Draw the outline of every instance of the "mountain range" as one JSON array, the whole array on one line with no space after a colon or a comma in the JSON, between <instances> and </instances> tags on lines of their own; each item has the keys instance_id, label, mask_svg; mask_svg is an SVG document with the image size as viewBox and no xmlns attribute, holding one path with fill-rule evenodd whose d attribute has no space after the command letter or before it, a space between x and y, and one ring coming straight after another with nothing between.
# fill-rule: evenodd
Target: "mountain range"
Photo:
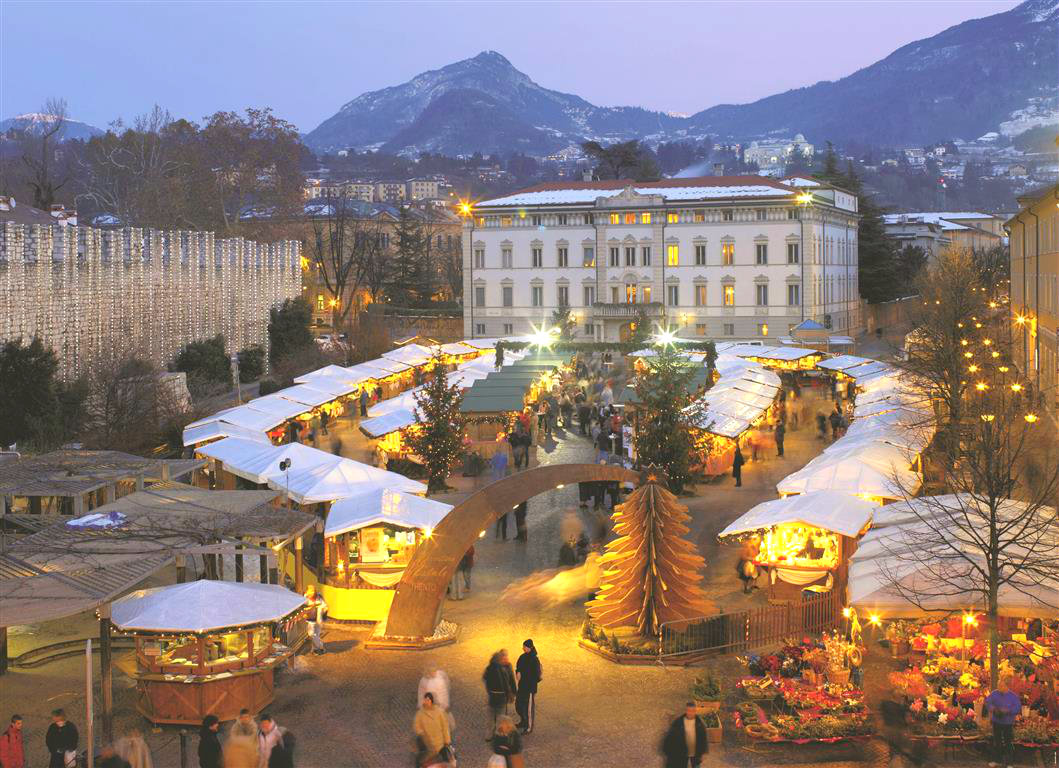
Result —
<instances>
[{"instance_id":1,"label":"mountain range","mask_svg":"<svg viewBox=\"0 0 1059 768\"><path fill-rule=\"evenodd\" d=\"M402 153L439 152L447 154L513 152L542 155L588 139L606 142L640 139L650 142L711 136L742 141L757 137L803 133L810 142L856 142L879 145L919 145L952 138L973 139L990 131L1018 132L1038 124L1059 122L1059 0L1028 0L1009 11L961 23L933 36L902 47L882 60L838 80L822 82L770 96L748 104L714 106L687 117L633 107L600 107L578 96L543 88L494 50L418 75L405 83L359 95L305 136L306 145L318 152L347 148L369 148Z\"/></svg>"},{"instance_id":2,"label":"mountain range","mask_svg":"<svg viewBox=\"0 0 1059 768\"><path fill-rule=\"evenodd\" d=\"M32 135L40 135L55 118L53 115L38 113L28 113L0 121L0 134L5 134L11 130L28 133ZM95 136L102 135L104 131L92 125L67 118L59 133L59 140L87 140Z\"/></svg>"}]
</instances>

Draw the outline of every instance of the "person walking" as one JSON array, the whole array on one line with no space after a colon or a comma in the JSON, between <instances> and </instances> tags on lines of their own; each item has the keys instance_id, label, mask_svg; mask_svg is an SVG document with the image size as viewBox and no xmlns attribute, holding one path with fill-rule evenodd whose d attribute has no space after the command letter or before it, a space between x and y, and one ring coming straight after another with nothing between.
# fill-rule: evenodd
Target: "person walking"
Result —
<instances>
[{"instance_id":1,"label":"person walking","mask_svg":"<svg viewBox=\"0 0 1059 768\"><path fill-rule=\"evenodd\" d=\"M698 718L695 704L689 700L686 704L684 714L673 721L663 739L662 750L665 757L665 768L697 768L701 765L703 755L708 752L708 744L704 723Z\"/></svg>"},{"instance_id":2,"label":"person walking","mask_svg":"<svg viewBox=\"0 0 1059 768\"><path fill-rule=\"evenodd\" d=\"M223 753L223 768L257 768L258 764L257 741L256 737L252 739L240 738L233 739L229 738L224 744Z\"/></svg>"},{"instance_id":3,"label":"person walking","mask_svg":"<svg viewBox=\"0 0 1059 768\"><path fill-rule=\"evenodd\" d=\"M577 416L580 436L587 436L587 429L590 418L591 410L589 405L582 395L580 395L581 399L577 405Z\"/></svg>"},{"instance_id":4,"label":"person walking","mask_svg":"<svg viewBox=\"0 0 1059 768\"><path fill-rule=\"evenodd\" d=\"M322 623L328 607L321 594L316 591L315 585L310 585L305 592L305 597L308 602L306 610L307 626L311 640L314 654L321 655L325 653L325 649L322 639Z\"/></svg>"},{"instance_id":5,"label":"person walking","mask_svg":"<svg viewBox=\"0 0 1059 768\"><path fill-rule=\"evenodd\" d=\"M256 741L260 730L258 724L251 714L249 709L243 708L229 730L229 740L244 738Z\"/></svg>"},{"instance_id":6,"label":"person walking","mask_svg":"<svg viewBox=\"0 0 1059 768\"><path fill-rule=\"evenodd\" d=\"M217 716L211 714L204 718L200 729L198 751L199 768L222 768L223 762L221 743L219 737L220 721Z\"/></svg>"},{"instance_id":7,"label":"person walking","mask_svg":"<svg viewBox=\"0 0 1059 768\"><path fill-rule=\"evenodd\" d=\"M843 418L838 405L836 405L835 410L830 413L829 420L831 428L832 441L836 440L838 436L838 432L841 426L842 418Z\"/></svg>"},{"instance_id":8,"label":"person walking","mask_svg":"<svg viewBox=\"0 0 1059 768\"><path fill-rule=\"evenodd\" d=\"M514 508L514 516L516 527L516 533L515 540L521 542L528 542L528 530L526 524L528 502L524 501Z\"/></svg>"},{"instance_id":9,"label":"person walking","mask_svg":"<svg viewBox=\"0 0 1059 768\"><path fill-rule=\"evenodd\" d=\"M26 768L23 738L23 721L21 715L15 713L10 719L9 725L0 736L0 767L5 768Z\"/></svg>"},{"instance_id":10,"label":"person walking","mask_svg":"<svg viewBox=\"0 0 1059 768\"><path fill-rule=\"evenodd\" d=\"M597 463L608 463L609 459L609 453L611 445L611 439L608 431L605 427L600 429L596 442L597 452Z\"/></svg>"},{"instance_id":11,"label":"person walking","mask_svg":"<svg viewBox=\"0 0 1059 768\"><path fill-rule=\"evenodd\" d=\"M507 534L509 513L506 509L501 516L497 520L495 528L495 538L502 538L505 542L507 539Z\"/></svg>"},{"instance_id":12,"label":"person walking","mask_svg":"<svg viewBox=\"0 0 1059 768\"><path fill-rule=\"evenodd\" d=\"M49 768L68 768L74 765L76 761L79 737L77 729L74 724L67 721L64 710L60 708L52 710L52 722L47 729L45 737L46 744L49 754Z\"/></svg>"},{"instance_id":13,"label":"person walking","mask_svg":"<svg viewBox=\"0 0 1059 768\"><path fill-rule=\"evenodd\" d=\"M526 639L523 644L523 651L516 663L515 674L517 689L515 709L519 717L518 728L524 735L532 732L535 720L535 702L539 684L542 679L542 666L532 639Z\"/></svg>"},{"instance_id":14,"label":"person walking","mask_svg":"<svg viewBox=\"0 0 1059 768\"><path fill-rule=\"evenodd\" d=\"M521 422L517 422L515 429L508 434L508 442L511 448L514 468L517 471L522 468L521 453L521 437L522 429Z\"/></svg>"},{"instance_id":15,"label":"person walking","mask_svg":"<svg viewBox=\"0 0 1059 768\"><path fill-rule=\"evenodd\" d=\"M491 476L492 482L497 482L505 478L507 474L508 464L508 458L506 450L503 450L503 443L495 443L495 451L491 459Z\"/></svg>"},{"instance_id":16,"label":"person walking","mask_svg":"<svg viewBox=\"0 0 1059 768\"><path fill-rule=\"evenodd\" d=\"M489 741L496 730L498 718L507 714L509 705L515 700L517 686L511 664L506 649L502 649L493 654L488 665L483 673L483 680L487 695L487 703L491 718L489 730L485 740Z\"/></svg>"},{"instance_id":17,"label":"person walking","mask_svg":"<svg viewBox=\"0 0 1059 768\"><path fill-rule=\"evenodd\" d=\"M471 571L474 565L475 551L473 545L465 552L458 565L458 571L462 576L464 584L464 591L469 592L471 588Z\"/></svg>"},{"instance_id":18,"label":"person walking","mask_svg":"<svg viewBox=\"0 0 1059 768\"><path fill-rule=\"evenodd\" d=\"M784 442L786 431L785 420L780 420L776 426L774 434L777 450L777 457L784 457Z\"/></svg>"},{"instance_id":19,"label":"person walking","mask_svg":"<svg viewBox=\"0 0 1059 768\"><path fill-rule=\"evenodd\" d=\"M114 745L118 755L132 768L153 768L153 763L150 752L141 732L137 728L132 728L120 739Z\"/></svg>"},{"instance_id":20,"label":"person walking","mask_svg":"<svg viewBox=\"0 0 1059 768\"><path fill-rule=\"evenodd\" d=\"M742 468L745 462L744 457L738 444L736 444L733 462L732 473L735 480L735 487L742 487Z\"/></svg>"},{"instance_id":21,"label":"person walking","mask_svg":"<svg viewBox=\"0 0 1059 768\"><path fill-rule=\"evenodd\" d=\"M362 387L359 397L359 414L362 419L367 417L368 404L370 399L370 395L367 387Z\"/></svg>"},{"instance_id":22,"label":"person walking","mask_svg":"<svg viewBox=\"0 0 1059 768\"><path fill-rule=\"evenodd\" d=\"M1012 768L1014 761L1013 728L1016 717L1021 711L1021 701L1020 696L1010 690L1011 675L1007 674L998 679L998 688L990 693L984 702L983 711L989 714L993 732L993 761L989 762L990 768L1001 766Z\"/></svg>"},{"instance_id":23,"label":"person walking","mask_svg":"<svg viewBox=\"0 0 1059 768\"><path fill-rule=\"evenodd\" d=\"M821 440L826 440L828 418L822 413L818 412L816 415L816 419L818 432L818 438Z\"/></svg>"},{"instance_id":24,"label":"person walking","mask_svg":"<svg viewBox=\"0 0 1059 768\"><path fill-rule=\"evenodd\" d=\"M421 697L419 707L413 720L413 730L417 740L418 753L415 764L422 767L451 762L449 753L451 741L448 719L445 712L435 701L434 694L428 691Z\"/></svg>"},{"instance_id":25,"label":"person walking","mask_svg":"<svg viewBox=\"0 0 1059 768\"><path fill-rule=\"evenodd\" d=\"M522 753L522 739L515 727L514 722L511 717L504 715L499 718L493 735L490 740L494 756L502 756L504 768L524 768L525 763Z\"/></svg>"},{"instance_id":26,"label":"person walking","mask_svg":"<svg viewBox=\"0 0 1059 768\"><path fill-rule=\"evenodd\" d=\"M258 768L270 768L272 752L281 737L282 733L274 719L269 713L261 714L258 738Z\"/></svg>"}]
</instances>

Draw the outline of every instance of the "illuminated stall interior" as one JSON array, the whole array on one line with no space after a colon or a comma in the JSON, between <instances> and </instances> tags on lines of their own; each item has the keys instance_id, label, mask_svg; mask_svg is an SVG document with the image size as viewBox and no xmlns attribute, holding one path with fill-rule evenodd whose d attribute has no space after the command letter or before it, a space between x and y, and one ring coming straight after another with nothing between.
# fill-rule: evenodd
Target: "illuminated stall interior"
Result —
<instances>
[{"instance_id":1,"label":"illuminated stall interior","mask_svg":"<svg viewBox=\"0 0 1059 768\"><path fill-rule=\"evenodd\" d=\"M324 578L321 587L331 618L350 621L376 621L385 619L396 588L417 546L425 539L452 508L446 504L385 488L372 489L337 501L332 504L325 523Z\"/></svg>"},{"instance_id":2,"label":"illuminated stall interior","mask_svg":"<svg viewBox=\"0 0 1059 768\"><path fill-rule=\"evenodd\" d=\"M234 719L244 707L257 714L274 699L274 668L287 660L304 640L304 597L277 585L203 580L136 591L111 604L111 621L116 630L135 639L137 709L154 724L199 725L206 715L213 714L224 720Z\"/></svg>"},{"instance_id":3,"label":"illuminated stall interior","mask_svg":"<svg viewBox=\"0 0 1059 768\"><path fill-rule=\"evenodd\" d=\"M767 571L769 582L769 598L775 600L796 599L802 590L825 591L836 588L844 591L849 558L856 550L856 542L870 527L877 504L845 493L825 490L788 498L773 500L757 505L727 527L718 536L719 540L749 541L746 553L751 554L754 564Z\"/></svg>"}]
</instances>

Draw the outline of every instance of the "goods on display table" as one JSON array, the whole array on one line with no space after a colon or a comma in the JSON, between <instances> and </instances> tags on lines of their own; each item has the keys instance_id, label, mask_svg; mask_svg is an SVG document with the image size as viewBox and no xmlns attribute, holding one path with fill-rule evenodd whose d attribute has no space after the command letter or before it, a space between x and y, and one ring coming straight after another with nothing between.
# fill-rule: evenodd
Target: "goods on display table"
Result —
<instances>
[{"instance_id":1,"label":"goods on display table","mask_svg":"<svg viewBox=\"0 0 1059 768\"><path fill-rule=\"evenodd\" d=\"M737 706L733 718L736 726L754 740L797 743L822 742L827 743L870 736L874 730L863 691L850 682L851 670L859 667L860 649L836 635L826 635L819 641L804 640L786 645L778 652L741 658L751 676L741 679L738 685L749 699Z\"/></svg>"},{"instance_id":2,"label":"goods on display table","mask_svg":"<svg viewBox=\"0 0 1059 768\"><path fill-rule=\"evenodd\" d=\"M909 655L908 668L890 674L889 681L896 699L904 703L907 719L917 738L974 740L988 737L988 718L983 718L983 704L990 691L989 655L986 633L980 631L980 616L969 613L942 621L924 619L892 622L886 629L886 640L895 656ZM1027 632L1010 632L1010 639L1001 639L998 648L1000 661L999 678L1010 678L1010 690L1020 697L1023 709L1015 721L1015 743L1028 747L1059 746L1059 704L1056 699L1055 679L1059 671L1059 632L1038 620L1030 623L1034 639L1027 639Z\"/></svg>"}]
</instances>

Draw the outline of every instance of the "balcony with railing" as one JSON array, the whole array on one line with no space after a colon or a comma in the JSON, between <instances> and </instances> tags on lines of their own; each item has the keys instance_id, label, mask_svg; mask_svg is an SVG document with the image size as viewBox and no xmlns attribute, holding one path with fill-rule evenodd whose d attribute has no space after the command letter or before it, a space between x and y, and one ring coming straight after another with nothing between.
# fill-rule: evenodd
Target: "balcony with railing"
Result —
<instances>
[{"instance_id":1,"label":"balcony with railing","mask_svg":"<svg viewBox=\"0 0 1059 768\"><path fill-rule=\"evenodd\" d=\"M595 319L611 319L634 320L642 311L648 318L662 318L665 314L665 306L660 302L632 303L609 303L597 302L592 305L593 315Z\"/></svg>"}]
</instances>

